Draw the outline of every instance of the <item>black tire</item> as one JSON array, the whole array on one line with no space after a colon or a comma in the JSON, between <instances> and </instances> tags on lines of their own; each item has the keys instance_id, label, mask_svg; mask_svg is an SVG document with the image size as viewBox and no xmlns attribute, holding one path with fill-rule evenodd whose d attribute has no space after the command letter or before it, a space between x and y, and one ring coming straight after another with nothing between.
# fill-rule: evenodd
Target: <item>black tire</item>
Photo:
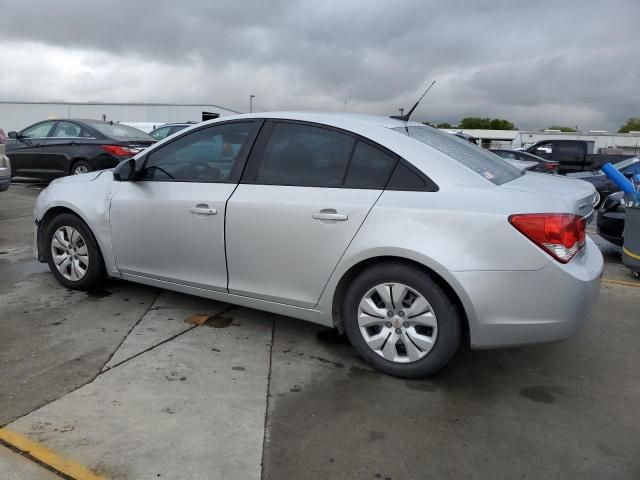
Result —
<instances>
[{"instance_id":1,"label":"black tire","mask_svg":"<svg viewBox=\"0 0 640 480\"><path fill-rule=\"evenodd\" d=\"M103 259L100 250L92 233L85 223L81 219L75 215L70 213L64 213L54 217L48 222L43 231L44 237L43 246L45 258L51 271L60 284L67 288L78 290L90 290L96 287L105 277L105 269ZM59 228L65 226L69 226L79 232L86 246L89 259L87 269L83 277L76 281L64 277L58 270L54 262L52 250L52 242L54 234Z\"/></svg>"},{"instance_id":2,"label":"black tire","mask_svg":"<svg viewBox=\"0 0 640 480\"><path fill-rule=\"evenodd\" d=\"M343 307L343 326L349 341L364 360L378 370L389 375L406 378L421 378L435 374L449 363L459 348L462 334L461 318L456 308L446 294L426 272L405 264L393 262L387 262L365 270L354 279L345 296ZM419 293L430 303L437 320L437 336L433 347L425 357L410 363L399 363L388 360L379 355L370 348L361 334L357 319L360 301L369 290L378 285L388 282L395 282L404 284Z\"/></svg>"},{"instance_id":3,"label":"black tire","mask_svg":"<svg viewBox=\"0 0 640 480\"><path fill-rule=\"evenodd\" d=\"M72 175L78 174L77 171L80 167L81 169L86 168L86 172L80 172L83 173L87 173L93 171L93 169L92 165L88 162L84 160L81 160L74 162L71 168L70 173Z\"/></svg>"}]
</instances>

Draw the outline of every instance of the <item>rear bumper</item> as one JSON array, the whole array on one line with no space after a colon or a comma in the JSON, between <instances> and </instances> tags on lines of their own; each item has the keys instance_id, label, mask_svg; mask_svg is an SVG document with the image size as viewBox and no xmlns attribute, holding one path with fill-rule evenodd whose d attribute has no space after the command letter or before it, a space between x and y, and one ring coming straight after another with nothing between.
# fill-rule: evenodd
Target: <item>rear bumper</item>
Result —
<instances>
[{"instance_id":1,"label":"rear bumper","mask_svg":"<svg viewBox=\"0 0 640 480\"><path fill-rule=\"evenodd\" d=\"M622 246L623 240L623 235L625 219L625 214L616 212L604 212L600 211L598 215L597 224L597 230L598 234L610 242L616 244L614 245Z\"/></svg>"},{"instance_id":2,"label":"rear bumper","mask_svg":"<svg viewBox=\"0 0 640 480\"><path fill-rule=\"evenodd\" d=\"M599 250L590 238L587 243L583 253L566 265L553 261L538 271L495 271L455 272L455 276L468 298L469 305L465 305L469 321L471 348L486 348L515 346L556 341L572 337L586 323L598 298L603 268L603 259Z\"/></svg>"}]
</instances>

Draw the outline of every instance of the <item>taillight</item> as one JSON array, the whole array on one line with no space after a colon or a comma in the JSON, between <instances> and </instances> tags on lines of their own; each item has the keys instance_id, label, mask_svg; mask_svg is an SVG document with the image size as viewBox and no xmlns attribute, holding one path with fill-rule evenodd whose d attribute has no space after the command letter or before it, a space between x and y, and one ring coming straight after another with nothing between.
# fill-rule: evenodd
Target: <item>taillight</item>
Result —
<instances>
[{"instance_id":1,"label":"taillight","mask_svg":"<svg viewBox=\"0 0 640 480\"><path fill-rule=\"evenodd\" d=\"M135 155L139 151L136 149L132 149L132 148L115 145L101 145L101 148L105 151L111 154L116 156L129 157Z\"/></svg>"},{"instance_id":2,"label":"taillight","mask_svg":"<svg viewBox=\"0 0 640 480\"><path fill-rule=\"evenodd\" d=\"M509 221L513 226L534 243L561 263L568 263L585 245L586 225L586 220L579 216L571 214L518 214L509 216Z\"/></svg>"}]
</instances>

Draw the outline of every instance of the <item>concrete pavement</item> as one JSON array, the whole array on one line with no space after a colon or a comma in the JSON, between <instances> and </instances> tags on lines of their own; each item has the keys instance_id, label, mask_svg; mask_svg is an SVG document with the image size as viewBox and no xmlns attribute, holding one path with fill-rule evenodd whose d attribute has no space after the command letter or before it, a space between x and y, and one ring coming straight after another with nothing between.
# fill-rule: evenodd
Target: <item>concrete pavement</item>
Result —
<instances>
[{"instance_id":1,"label":"concrete pavement","mask_svg":"<svg viewBox=\"0 0 640 480\"><path fill-rule=\"evenodd\" d=\"M0 193L0 253L0 288L0 425L86 468L97 477L116 479L377 478L487 478L640 479L640 371L638 307L640 288L605 282L594 316L577 338L556 344L497 351L461 351L448 369L430 380L406 381L379 374L360 361L351 347L333 331L292 319L123 282L108 282L102 291L89 295L60 288L47 269L30 258L30 215L13 217L29 209L38 190L12 186L7 197ZM0 446L0 478L47 479L53 473ZM617 263L615 250L605 245L608 279L631 282ZM209 319L200 327L189 323L196 314Z\"/></svg>"}]
</instances>

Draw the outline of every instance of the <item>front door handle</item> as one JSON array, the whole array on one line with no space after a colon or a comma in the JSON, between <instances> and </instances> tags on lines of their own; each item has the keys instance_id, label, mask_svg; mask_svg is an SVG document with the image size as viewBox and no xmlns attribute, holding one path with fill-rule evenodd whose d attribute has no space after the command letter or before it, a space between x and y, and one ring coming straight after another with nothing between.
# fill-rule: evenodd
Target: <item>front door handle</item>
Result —
<instances>
[{"instance_id":1,"label":"front door handle","mask_svg":"<svg viewBox=\"0 0 640 480\"><path fill-rule=\"evenodd\" d=\"M348 220L348 216L346 214L342 214L338 213L334 210L328 211L329 210L324 210L319 213L312 214L312 218L317 220L332 221L344 221Z\"/></svg>"},{"instance_id":2,"label":"front door handle","mask_svg":"<svg viewBox=\"0 0 640 480\"><path fill-rule=\"evenodd\" d=\"M189 209L189 212L193 214L205 216L213 215L217 214L217 210L212 208L209 208L209 206L205 204L199 204L194 207Z\"/></svg>"}]
</instances>

